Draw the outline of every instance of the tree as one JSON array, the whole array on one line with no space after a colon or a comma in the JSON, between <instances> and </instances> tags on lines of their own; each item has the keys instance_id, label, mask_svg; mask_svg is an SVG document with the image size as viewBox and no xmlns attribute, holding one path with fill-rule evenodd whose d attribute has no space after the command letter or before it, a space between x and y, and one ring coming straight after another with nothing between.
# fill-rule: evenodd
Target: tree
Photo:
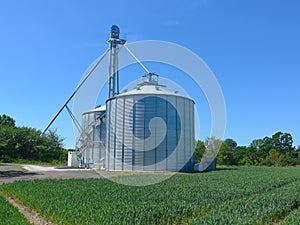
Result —
<instances>
[{"instance_id":1,"label":"tree","mask_svg":"<svg viewBox=\"0 0 300 225\"><path fill-rule=\"evenodd\" d=\"M225 140L224 143L225 144L230 148L230 150L234 151L237 147L238 146L236 141L235 141L232 139L229 138Z\"/></svg>"},{"instance_id":2,"label":"tree","mask_svg":"<svg viewBox=\"0 0 300 225\"><path fill-rule=\"evenodd\" d=\"M2 161L11 162L13 158L13 150L15 149L16 145L15 139L16 133L16 129L12 127L6 126L0 126L0 160Z\"/></svg>"},{"instance_id":3,"label":"tree","mask_svg":"<svg viewBox=\"0 0 300 225\"><path fill-rule=\"evenodd\" d=\"M38 144L39 140L39 135L36 129L24 127L20 127L16 129L16 134L14 138L15 144L16 144L14 152L15 152L14 158L17 158L19 155L23 159L38 160L38 155L35 151L35 146Z\"/></svg>"},{"instance_id":4,"label":"tree","mask_svg":"<svg viewBox=\"0 0 300 225\"><path fill-rule=\"evenodd\" d=\"M293 147L293 140L291 134L287 133L278 132L274 134L273 133L272 137L266 137L261 140L262 139L256 140L255 140L251 143L250 147L254 148L257 152L259 156L260 157L265 158L270 155L270 151L274 150L278 152L280 154L285 154L289 152L295 152L295 147Z\"/></svg>"},{"instance_id":5,"label":"tree","mask_svg":"<svg viewBox=\"0 0 300 225\"><path fill-rule=\"evenodd\" d=\"M233 157L235 161L235 164L241 165L245 165L241 163L241 159L242 160L249 155L249 152L247 147L245 146L238 146L233 153Z\"/></svg>"},{"instance_id":6,"label":"tree","mask_svg":"<svg viewBox=\"0 0 300 225\"><path fill-rule=\"evenodd\" d=\"M233 153L229 146L224 142L223 142L221 146L220 151L218 153L217 159L217 163L221 165L233 165L234 163L233 157Z\"/></svg>"},{"instance_id":7,"label":"tree","mask_svg":"<svg viewBox=\"0 0 300 225\"><path fill-rule=\"evenodd\" d=\"M1 116L0 114L0 126L2 126L15 127L15 120L9 116L8 116L4 114Z\"/></svg>"},{"instance_id":8,"label":"tree","mask_svg":"<svg viewBox=\"0 0 300 225\"><path fill-rule=\"evenodd\" d=\"M55 146L59 148L62 148L63 146L64 138L58 135L57 133L57 129L53 129L55 130L48 130L50 131L46 134L46 138L48 138L50 142L53 146Z\"/></svg>"},{"instance_id":9,"label":"tree","mask_svg":"<svg viewBox=\"0 0 300 225\"><path fill-rule=\"evenodd\" d=\"M293 166L297 165L298 158L297 155L295 155L291 153L286 153L286 154L282 156L280 161L279 164L281 166Z\"/></svg>"},{"instance_id":10,"label":"tree","mask_svg":"<svg viewBox=\"0 0 300 225\"><path fill-rule=\"evenodd\" d=\"M249 147L251 147L258 151L259 151L260 147L261 148L263 141L262 139L256 139L252 141Z\"/></svg>"},{"instance_id":11,"label":"tree","mask_svg":"<svg viewBox=\"0 0 300 225\"><path fill-rule=\"evenodd\" d=\"M37 151L41 152L40 153L40 159L38 160L45 161L50 161L53 159L59 160L63 159L66 155L66 151L63 150L63 144L64 138L63 138L57 134L56 130L50 130L49 132L45 134L43 138L41 139L42 141L41 145L37 146Z\"/></svg>"},{"instance_id":12,"label":"tree","mask_svg":"<svg viewBox=\"0 0 300 225\"><path fill-rule=\"evenodd\" d=\"M196 144L195 151L195 162L196 164L201 162L201 158L202 158L205 151L206 150L204 142L200 140L198 140Z\"/></svg>"},{"instance_id":13,"label":"tree","mask_svg":"<svg viewBox=\"0 0 300 225\"><path fill-rule=\"evenodd\" d=\"M61 160L65 161L67 158L67 152L63 148L63 138L58 135L55 130L50 130L42 139L40 136L40 131L33 128L23 127L15 127L14 124L15 123L13 119L9 117L5 116L1 116L0 123L1 121L0 132L0 161L9 162L16 161L20 159L27 160L34 160L39 161L50 162L54 160Z\"/></svg>"},{"instance_id":14,"label":"tree","mask_svg":"<svg viewBox=\"0 0 300 225\"><path fill-rule=\"evenodd\" d=\"M277 151L273 149L273 151L272 149L269 153L269 156L268 156L272 165L277 166L279 166L280 162L282 158L282 155Z\"/></svg>"},{"instance_id":15,"label":"tree","mask_svg":"<svg viewBox=\"0 0 300 225\"><path fill-rule=\"evenodd\" d=\"M289 152L291 152L290 153L295 151L295 147L293 147L293 140L291 134L287 133L278 132L273 135L272 134L271 143L273 149L274 149L281 154L285 154Z\"/></svg>"},{"instance_id":16,"label":"tree","mask_svg":"<svg viewBox=\"0 0 300 225\"><path fill-rule=\"evenodd\" d=\"M272 139L269 137L264 137L262 140L262 141L259 146L258 145L257 152L258 156L262 158L267 158L265 157L269 156L269 153L272 149Z\"/></svg>"},{"instance_id":17,"label":"tree","mask_svg":"<svg viewBox=\"0 0 300 225\"><path fill-rule=\"evenodd\" d=\"M219 152L217 158L217 163L221 165L235 165L236 163L234 159L234 152L237 147L237 143L232 139L226 139L222 144Z\"/></svg>"}]
</instances>

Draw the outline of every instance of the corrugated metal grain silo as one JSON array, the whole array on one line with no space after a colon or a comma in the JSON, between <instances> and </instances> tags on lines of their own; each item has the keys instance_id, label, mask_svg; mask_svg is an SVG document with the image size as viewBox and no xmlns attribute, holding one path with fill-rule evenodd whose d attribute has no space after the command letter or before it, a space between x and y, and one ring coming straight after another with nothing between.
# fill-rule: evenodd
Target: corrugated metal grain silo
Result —
<instances>
[{"instance_id":1,"label":"corrugated metal grain silo","mask_svg":"<svg viewBox=\"0 0 300 225\"><path fill-rule=\"evenodd\" d=\"M158 84L158 75L150 73L145 76L146 80L138 85L135 89L125 92L108 99L106 103L107 128L106 133L106 148L105 169L113 171L192 171L194 164L194 146L195 142L194 131L194 102L189 98L166 90L163 86Z\"/></svg>"},{"instance_id":2,"label":"corrugated metal grain silo","mask_svg":"<svg viewBox=\"0 0 300 225\"><path fill-rule=\"evenodd\" d=\"M105 118L106 106L101 106L89 111L82 114L82 132L80 137L78 141L79 148L80 154L79 152L79 157L81 161L81 166L96 167L104 167L105 148L106 134L106 120Z\"/></svg>"}]
</instances>

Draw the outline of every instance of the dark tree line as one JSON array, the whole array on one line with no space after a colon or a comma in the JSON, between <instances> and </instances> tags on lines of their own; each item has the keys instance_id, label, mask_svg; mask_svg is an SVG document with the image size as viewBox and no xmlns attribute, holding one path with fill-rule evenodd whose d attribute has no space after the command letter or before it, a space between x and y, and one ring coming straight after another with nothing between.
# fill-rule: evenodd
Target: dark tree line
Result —
<instances>
[{"instance_id":1,"label":"dark tree line","mask_svg":"<svg viewBox=\"0 0 300 225\"><path fill-rule=\"evenodd\" d=\"M297 149L293 144L293 140L291 134L287 133L278 132L270 137L266 137L262 139L253 140L249 146L238 146L236 142L232 139L227 139L223 141L213 138L209 138L204 142L199 140L196 145L195 156L197 163L201 161L202 156L207 148L209 141L213 140L214 142L218 141L221 145L217 156L217 164L222 165L254 165L277 166L287 166L300 165L300 145Z\"/></svg>"},{"instance_id":2,"label":"dark tree line","mask_svg":"<svg viewBox=\"0 0 300 225\"><path fill-rule=\"evenodd\" d=\"M19 160L35 161L48 162L57 161L66 162L67 158L67 151L63 149L63 141L64 139L57 135L55 131L49 131L42 139L40 136L40 131L33 128L23 127L16 127L14 119L6 115L0 115L0 161L5 162L15 162Z\"/></svg>"}]
</instances>

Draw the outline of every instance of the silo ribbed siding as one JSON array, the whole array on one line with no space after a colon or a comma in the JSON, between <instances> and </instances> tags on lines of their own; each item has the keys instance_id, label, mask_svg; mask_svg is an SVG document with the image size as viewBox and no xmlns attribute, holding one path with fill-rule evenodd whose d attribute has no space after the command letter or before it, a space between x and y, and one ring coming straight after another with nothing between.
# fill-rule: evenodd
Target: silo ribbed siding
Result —
<instances>
[{"instance_id":1,"label":"silo ribbed siding","mask_svg":"<svg viewBox=\"0 0 300 225\"><path fill-rule=\"evenodd\" d=\"M84 163L88 163L91 162L99 166L103 166L103 162L100 162L100 159L104 157L105 153L106 127L105 120L103 115L105 114L105 110L97 111L98 110L93 110L82 114L82 127L83 131L81 135L82 135L84 140L82 148L83 151ZM98 118L102 117L102 119L101 120Z\"/></svg>"},{"instance_id":2,"label":"silo ribbed siding","mask_svg":"<svg viewBox=\"0 0 300 225\"><path fill-rule=\"evenodd\" d=\"M192 171L194 163L193 159L194 149L194 102L188 98L175 95L120 95L107 101L107 143L106 170L145 171ZM139 140L145 140L151 136L149 125L151 120L156 117L162 120L155 120L153 135L156 135L151 143L152 148L148 147L146 141ZM164 126L166 129L166 134L160 143L158 138L164 134ZM165 126L161 123L165 123Z\"/></svg>"}]
</instances>

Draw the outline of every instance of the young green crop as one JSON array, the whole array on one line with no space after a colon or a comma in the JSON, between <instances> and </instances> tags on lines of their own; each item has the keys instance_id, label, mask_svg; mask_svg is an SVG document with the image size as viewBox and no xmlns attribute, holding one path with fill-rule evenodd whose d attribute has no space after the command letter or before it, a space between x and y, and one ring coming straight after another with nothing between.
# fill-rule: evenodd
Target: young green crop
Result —
<instances>
[{"instance_id":1,"label":"young green crop","mask_svg":"<svg viewBox=\"0 0 300 225\"><path fill-rule=\"evenodd\" d=\"M29 224L23 215L13 206L1 195L0 196L0 224L6 225L25 225Z\"/></svg>"},{"instance_id":2,"label":"young green crop","mask_svg":"<svg viewBox=\"0 0 300 225\"><path fill-rule=\"evenodd\" d=\"M262 214L256 214L251 211L252 207L244 207L252 204L251 200L256 199L257 204L265 208L263 204L265 202L278 208L279 218L292 210L294 202L289 199L298 198L297 191L290 191L295 185L299 185L300 177L300 168L247 168L217 171L209 173L185 174L178 174L163 182L158 184L142 187L124 186L105 179L44 180L20 181L3 185L2 189L8 193L18 197L20 201L39 212L43 216L59 224L169 224L192 223L204 221L209 221L209 217L220 218L220 224L226 224L227 218L230 222L234 213L247 213L250 222L256 216L265 222L265 214L268 222L272 220L276 221L277 217L272 215L272 210L264 210ZM124 179L151 179L151 176L164 176L161 174L139 174L120 178ZM268 201L272 196L273 192L282 197L276 202ZM222 211L226 211L225 215Z\"/></svg>"},{"instance_id":3,"label":"young green crop","mask_svg":"<svg viewBox=\"0 0 300 225\"><path fill-rule=\"evenodd\" d=\"M297 209L292 212L285 218L281 224L284 225L300 225L300 208L299 208L300 206L298 206L298 209Z\"/></svg>"},{"instance_id":4,"label":"young green crop","mask_svg":"<svg viewBox=\"0 0 300 225\"><path fill-rule=\"evenodd\" d=\"M239 199L230 200L222 204L217 206L206 215L200 218L190 221L190 224L213 224L235 224L239 225L246 224L270 224L275 221L281 220L283 218L291 211L296 207L299 207L300 203L299 201L300 197L299 186L300 188L300 180L271 190L260 194L256 194Z\"/></svg>"}]
</instances>

